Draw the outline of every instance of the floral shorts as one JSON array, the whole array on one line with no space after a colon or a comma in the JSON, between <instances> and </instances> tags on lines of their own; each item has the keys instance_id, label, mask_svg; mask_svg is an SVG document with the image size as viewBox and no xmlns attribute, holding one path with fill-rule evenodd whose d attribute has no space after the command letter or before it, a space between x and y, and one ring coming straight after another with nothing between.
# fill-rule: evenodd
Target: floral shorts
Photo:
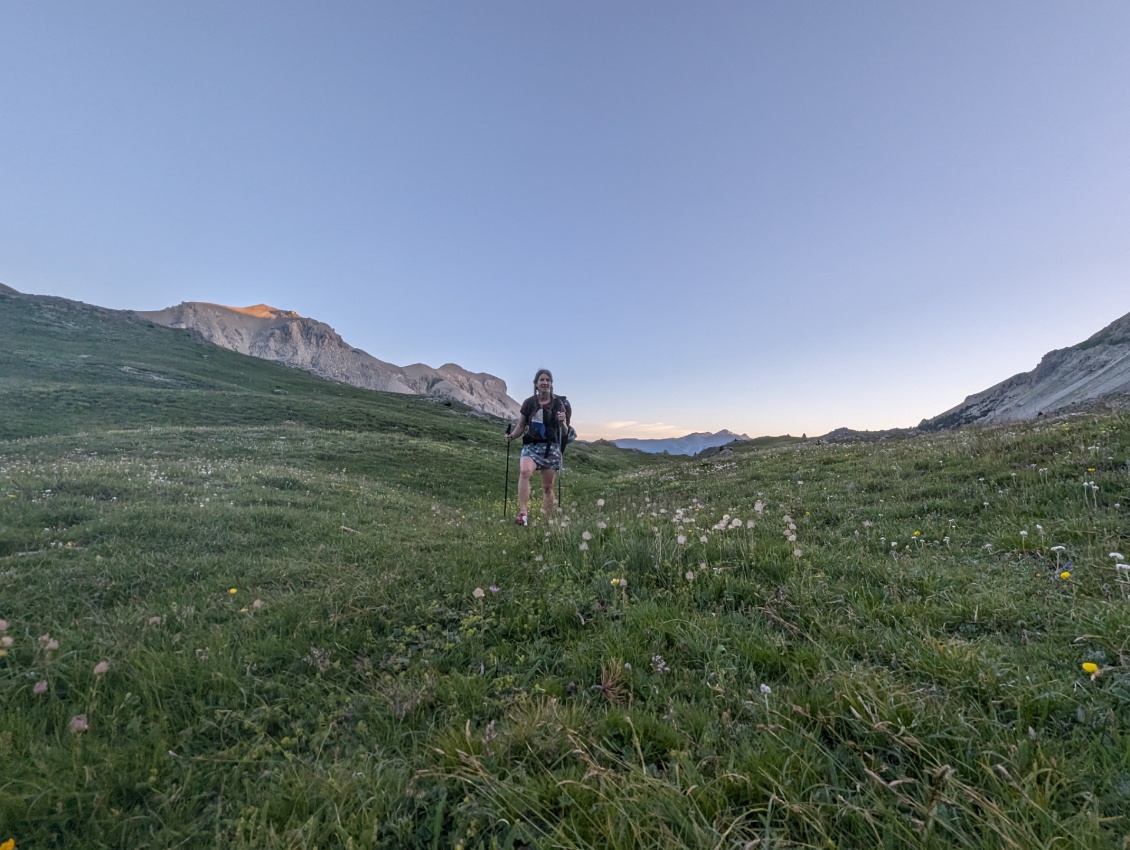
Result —
<instances>
[{"instance_id":1,"label":"floral shorts","mask_svg":"<svg viewBox=\"0 0 1130 850\"><path fill-rule=\"evenodd\" d=\"M540 469L548 469L558 471L562 470L562 456L559 446L555 443L529 443L522 446L521 457L530 457Z\"/></svg>"}]
</instances>

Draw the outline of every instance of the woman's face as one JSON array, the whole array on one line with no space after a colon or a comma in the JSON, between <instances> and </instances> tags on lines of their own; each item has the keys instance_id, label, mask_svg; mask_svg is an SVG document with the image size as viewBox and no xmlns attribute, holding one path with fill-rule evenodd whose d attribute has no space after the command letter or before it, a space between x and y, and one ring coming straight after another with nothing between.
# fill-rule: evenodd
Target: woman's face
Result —
<instances>
[{"instance_id":1,"label":"woman's face","mask_svg":"<svg viewBox=\"0 0 1130 850\"><path fill-rule=\"evenodd\" d=\"M535 383L538 393L546 393L552 391L552 380L550 376L543 372L538 375Z\"/></svg>"}]
</instances>

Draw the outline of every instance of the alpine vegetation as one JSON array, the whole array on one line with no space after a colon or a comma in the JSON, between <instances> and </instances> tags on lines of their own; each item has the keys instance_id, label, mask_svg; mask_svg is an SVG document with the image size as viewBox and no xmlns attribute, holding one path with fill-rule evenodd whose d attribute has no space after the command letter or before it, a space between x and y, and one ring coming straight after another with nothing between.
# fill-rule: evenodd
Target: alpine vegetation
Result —
<instances>
[{"instance_id":1,"label":"alpine vegetation","mask_svg":"<svg viewBox=\"0 0 1130 850\"><path fill-rule=\"evenodd\" d=\"M401 395L365 392L225 351L200 359L202 345L164 328L130 325L121 346L157 346L149 362L174 382L143 381L118 369L128 349L104 343L88 361L76 361L65 346L87 346L80 322L49 347L20 338L28 367L0 370L5 417L0 456L0 746L5 761L0 840L19 847L364 847L559 848L1119 847L1129 833L1130 569L1130 415L1112 411L872 442L737 445L728 456L677 460L582 443L570 450L563 500L554 521L540 515L535 493L526 527L502 516L505 454L499 423Z\"/></svg>"}]
</instances>

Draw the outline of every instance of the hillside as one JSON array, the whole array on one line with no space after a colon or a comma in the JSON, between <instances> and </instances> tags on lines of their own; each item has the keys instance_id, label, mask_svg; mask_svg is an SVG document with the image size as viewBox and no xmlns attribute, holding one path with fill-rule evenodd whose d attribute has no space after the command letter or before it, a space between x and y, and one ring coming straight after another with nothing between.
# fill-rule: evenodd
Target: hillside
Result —
<instances>
[{"instance_id":1,"label":"hillside","mask_svg":"<svg viewBox=\"0 0 1130 850\"><path fill-rule=\"evenodd\" d=\"M20 410L21 417L7 416L0 422L0 439L101 428L126 428L150 425L276 425L286 422L330 428L435 431L434 414L457 419L460 427L480 433L493 429L460 404L368 391L327 381L305 372L227 350L124 311L116 311L56 297L23 295L7 287L0 291L0 334L8 342L0 352L0 401L8 411Z\"/></svg>"},{"instance_id":2,"label":"hillside","mask_svg":"<svg viewBox=\"0 0 1130 850\"><path fill-rule=\"evenodd\" d=\"M0 366L0 703L0 749L6 755L0 838L25 847L323 847L612 850L755 847L1102 848L1119 846L1130 830L1125 787L1130 768L1129 606L1130 414L1119 411L849 444L793 439L743 442L717 458L666 458L594 444L569 448L562 515L548 523L535 492L533 528L516 528L504 514L502 421L415 397L360 390L221 349L115 311L0 291L0 330L8 341Z\"/></svg>"},{"instance_id":3,"label":"hillside","mask_svg":"<svg viewBox=\"0 0 1130 850\"><path fill-rule=\"evenodd\" d=\"M982 424L1029 419L1116 396L1130 394L1130 314L1126 314L1078 345L1048 352L1033 371L1018 374L988 389L968 397L960 404L930 419L923 420L918 427L924 430L950 429L970 424Z\"/></svg>"},{"instance_id":4,"label":"hillside","mask_svg":"<svg viewBox=\"0 0 1130 850\"><path fill-rule=\"evenodd\" d=\"M400 367L386 362L348 344L328 324L262 304L243 309L199 302L186 302L160 311L137 311L139 317L165 326L190 330L209 342L240 353L275 361L311 372L324 378L372 390L425 396L442 401L455 401L493 416L512 419L517 417L518 403L508 396L505 382L492 375L471 372L451 362L436 369L423 364Z\"/></svg>"}]
</instances>

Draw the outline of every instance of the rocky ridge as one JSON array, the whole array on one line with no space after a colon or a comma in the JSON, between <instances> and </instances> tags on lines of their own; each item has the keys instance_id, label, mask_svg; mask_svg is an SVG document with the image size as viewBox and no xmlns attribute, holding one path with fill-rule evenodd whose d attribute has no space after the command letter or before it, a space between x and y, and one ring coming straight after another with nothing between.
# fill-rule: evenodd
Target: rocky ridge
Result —
<instances>
[{"instance_id":1,"label":"rocky ridge","mask_svg":"<svg viewBox=\"0 0 1130 850\"><path fill-rule=\"evenodd\" d=\"M920 430L944 430L971 424L984 424L1034 418L1130 393L1130 314L1127 314L1076 346L1050 351L1033 370L1015 375L988 389L968 397L959 405L919 424Z\"/></svg>"},{"instance_id":2,"label":"rocky ridge","mask_svg":"<svg viewBox=\"0 0 1130 850\"><path fill-rule=\"evenodd\" d=\"M481 412L502 418L517 418L519 404L508 396L505 381L485 373L473 373L451 362L436 369L421 363L402 367L380 360L345 342L333 328L322 322L263 304L239 308L200 302L184 302L176 306L156 311L134 311L138 316L161 325L190 330L209 342L244 354L285 363L328 379L373 390L426 396L440 401L456 401Z\"/></svg>"}]
</instances>

